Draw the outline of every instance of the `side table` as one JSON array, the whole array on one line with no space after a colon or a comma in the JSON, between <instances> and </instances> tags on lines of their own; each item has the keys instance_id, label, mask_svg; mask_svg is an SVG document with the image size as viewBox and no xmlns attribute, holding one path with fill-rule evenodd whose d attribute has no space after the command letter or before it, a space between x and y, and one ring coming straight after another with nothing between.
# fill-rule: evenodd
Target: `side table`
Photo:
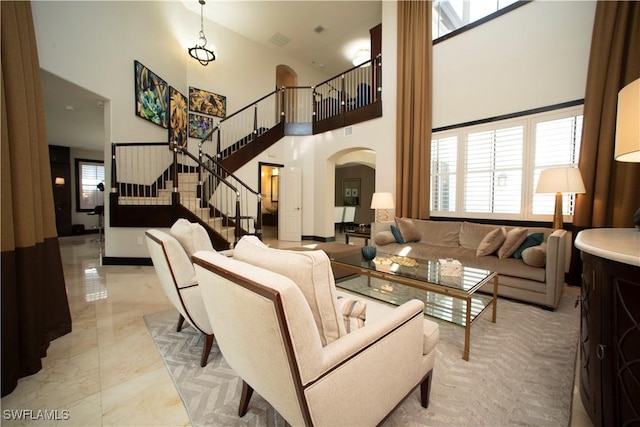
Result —
<instances>
[{"instance_id":1,"label":"side table","mask_svg":"<svg viewBox=\"0 0 640 427\"><path fill-rule=\"evenodd\" d=\"M363 230L357 229L355 230L347 230L345 233L345 243L349 245L349 241L350 237L354 237L363 238L365 242L364 241L365 246L367 246L370 238L371 238L371 233L370 229Z\"/></svg>"}]
</instances>

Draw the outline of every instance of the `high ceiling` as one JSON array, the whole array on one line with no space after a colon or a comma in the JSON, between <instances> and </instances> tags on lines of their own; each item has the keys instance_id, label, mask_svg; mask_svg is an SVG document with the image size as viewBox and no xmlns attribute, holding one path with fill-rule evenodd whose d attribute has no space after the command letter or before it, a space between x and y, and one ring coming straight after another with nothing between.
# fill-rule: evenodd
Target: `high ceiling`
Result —
<instances>
[{"instance_id":1,"label":"high ceiling","mask_svg":"<svg viewBox=\"0 0 640 427\"><path fill-rule=\"evenodd\" d=\"M207 20L213 21L227 28L269 48L282 50L287 55L303 63L316 68L331 77L351 67L351 58L359 47L368 45L369 29L381 22L382 0L339 1L314 1L310 0L288 1L250 1L238 0L232 1L208 0L204 7L204 30L207 35ZM103 110L99 105L99 96L47 72L43 72L42 77L49 141L62 145L93 150L104 150L104 121ZM184 6L199 16L201 7L197 0L181 0ZM70 111L67 106L73 106L75 110ZM270 40L278 41L279 45Z\"/></svg>"}]
</instances>

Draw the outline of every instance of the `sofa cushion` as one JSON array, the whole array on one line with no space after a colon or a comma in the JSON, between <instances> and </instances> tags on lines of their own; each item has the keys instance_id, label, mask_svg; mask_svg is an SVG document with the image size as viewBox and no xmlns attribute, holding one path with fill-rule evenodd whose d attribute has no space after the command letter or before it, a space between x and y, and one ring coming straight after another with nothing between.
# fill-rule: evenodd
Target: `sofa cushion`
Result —
<instances>
[{"instance_id":1,"label":"sofa cushion","mask_svg":"<svg viewBox=\"0 0 640 427\"><path fill-rule=\"evenodd\" d=\"M493 254L497 250L501 247L505 240L506 236L504 229L500 227L493 230L486 235L479 244L476 253L476 257L485 256Z\"/></svg>"},{"instance_id":2,"label":"sofa cushion","mask_svg":"<svg viewBox=\"0 0 640 427\"><path fill-rule=\"evenodd\" d=\"M183 218L179 218L173 225L170 230L170 234L180 243L190 258L195 252L202 250L214 251L211 241L204 227L197 223L192 223Z\"/></svg>"},{"instance_id":3,"label":"sofa cushion","mask_svg":"<svg viewBox=\"0 0 640 427\"><path fill-rule=\"evenodd\" d=\"M396 217L395 220L398 228L403 238L404 242L417 242L421 240L422 234L417 228L413 221L407 218L400 218Z\"/></svg>"},{"instance_id":4,"label":"sofa cushion","mask_svg":"<svg viewBox=\"0 0 640 427\"><path fill-rule=\"evenodd\" d=\"M460 246L471 249L477 249L482 241L487 235L489 233L495 230L498 226L494 225L465 222L460 225L460 237L459 235Z\"/></svg>"},{"instance_id":5,"label":"sofa cushion","mask_svg":"<svg viewBox=\"0 0 640 427\"><path fill-rule=\"evenodd\" d=\"M405 242L400 231L395 225L391 225L390 228L391 232L394 237L396 243L404 244Z\"/></svg>"},{"instance_id":6,"label":"sofa cushion","mask_svg":"<svg viewBox=\"0 0 640 427\"><path fill-rule=\"evenodd\" d=\"M334 279L329 258L323 250L301 251L295 251L269 248L255 236L245 236L235 245L233 258L277 273L289 278L300 288L311 309L323 346L328 344L345 335L346 331L340 306L337 299Z\"/></svg>"},{"instance_id":7,"label":"sofa cushion","mask_svg":"<svg viewBox=\"0 0 640 427\"><path fill-rule=\"evenodd\" d=\"M420 240L421 243L426 243L431 245L455 247L459 247L459 238L461 223L454 221L443 221L421 220L412 220L420 232L422 236Z\"/></svg>"},{"instance_id":8,"label":"sofa cushion","mask_svg":"<svg viewBox=\"0 0 640 427\"><path fill-rule=\"evenodd\" d=\"M525 240L514 253L513 256L514 258L518 259L522 258L522 252L527 248L540 245L544 240L544 233L530 233Z\"/></svg>"},{"instance_id":9,"label":"sofa cushion","mask_svg":"<svg viewBox=\"0 0 640 427\"><path fill-rule=\"evenodd\" d=\"M529 247L522 251L522 259L524 263L530 266L537 267L544 267L546 263L546 252L547 246L546 242L536 246Z\"/></svg>"},{"instance_id":10,"label":"sofa cushion","mask_svg":"<svg viewBox=\"0 0 640 427\"><path fill-rule=\"evenodd\" d=\"M374 242L378 245L386 245L392 243L396 243L397 241L395 237L391 231L381 231L374 236Z\"/></svg>"},{"instance_id":11,"label":"sofa cushion","mask_svg":"<svg viewBox=\"0 0 640 427\"><path fill-rule=\"evenodd\" d=\"M516 227L506 232L506 238L504 242L498 251L498 257L502 259L511 257L512 255L524 241L527 236L527 229L522 227Z\"/></svg>"}]
</instances>

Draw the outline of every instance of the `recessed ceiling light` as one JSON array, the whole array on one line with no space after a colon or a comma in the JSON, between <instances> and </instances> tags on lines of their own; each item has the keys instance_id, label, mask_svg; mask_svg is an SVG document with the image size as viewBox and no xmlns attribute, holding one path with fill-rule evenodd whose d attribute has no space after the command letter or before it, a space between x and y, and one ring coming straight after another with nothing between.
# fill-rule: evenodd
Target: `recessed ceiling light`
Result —
<instances>
[{"instance_id":1,"label":"recessed ceiling light","mask_svg":"<svg viewBox=\"0 0 640 427\"><path fill-rule=\"evenodd\" d=\"M318 26L314 28L314 30L316 33L320 33L324 31L326 29L323 26L319 25Z\"/></svg>"},{"instance_id":2,"label":"recessed ceiling light","mask_svg":"<svg viewBox=\"0 0 640 427\"><path fill-rule=\"evenodd\" d=\"M65 109L69 111L76 111L76 107L72 105L68 104L66 106L65 104Z\"/></svg>"},{"instance_id":3,"label":"recessed ceiling light","mask_svg":"<svg viewBox=\"0 0 640 427\"><path fill-rule=\"evenodd\" d=\"M312 65L313 65L319 68L324 68L325 66L325 64L316 62L317 61L312 61Z\"/></svg>"}]
</instances>

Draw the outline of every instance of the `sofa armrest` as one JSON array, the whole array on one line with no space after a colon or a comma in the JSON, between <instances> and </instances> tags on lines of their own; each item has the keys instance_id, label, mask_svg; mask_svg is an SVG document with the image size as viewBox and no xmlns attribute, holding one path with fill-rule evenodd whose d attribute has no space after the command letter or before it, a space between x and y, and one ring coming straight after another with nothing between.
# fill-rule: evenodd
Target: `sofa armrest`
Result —
<instances>
[{"instance_id":1,"label":"sofa armrest","mask_svg":"<svg viewBox=\"0 0 640 427\"><path fill-rule=\"evenodd\" d=\"M380 340L384 337L394 333L408 323L418 320L419 326L417 334L413 338L422 350L423 324L423 318L424 302L417 300L412 300L403 304L375 322L369 324L348 334L329 344L323 348L323 370L327 371L357 354L365 350L373 343Z\"/></svg>"},{"instance_id":2,"label":"sofa armrest","mask_svg":"<svg viewBox=\"0 0 640 427\"><path fill-rule=\"evenodd\" d=\"M553 232L548 238L547 243L546 271L547 293L547 304L556 308L563 290L566 265L566 241L568 237L567 231L558 229Z\"/></svg>"}]
</instances>

